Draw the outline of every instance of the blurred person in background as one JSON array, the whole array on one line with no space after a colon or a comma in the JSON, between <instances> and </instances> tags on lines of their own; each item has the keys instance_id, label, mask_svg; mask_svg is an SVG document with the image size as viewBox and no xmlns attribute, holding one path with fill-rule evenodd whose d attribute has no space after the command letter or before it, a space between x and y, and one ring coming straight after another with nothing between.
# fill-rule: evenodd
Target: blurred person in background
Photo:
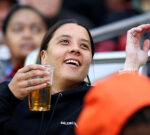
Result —
<instances>
[{"instance_id":1,"label":"blurred person in background","mask_svg":"<svg viewBox=\"0 0 150 135\"><path fill-rule=\"evenodd\" d=\"M8 47L5 45L3 37L2 28L3 22L5 18L7 15L7 14L11 8L12 6L16 4L16 1L14 0L0 0L0 59L9 59L10 57L10 53Z\"/></svg>"},{"instance_id":2,"label":"blurred person in background","mask_svg":"<svg viewBox=\"0 0 150 135\"><path fill-rule=\"evenodd\" d=\"M25 59L28 54L33 50L40 47L41 41L45 33L47 28L48 28L46 20L40 12L33 8L29 6L24 6L16 5L16 6L12 8L6 17L4 21L2 29L4 34L5 43L8 45L11 55L10 59L6 60L0 60L0 81L10 80L14 75L18 69L22 67L24 64Z\"/></svg>"},{"instance_id":3,"label":"blurred person in background","mask_svg":"<svg viewBox=\"0 0 150 135\"><path fill-rule=\"evenodd\" d=\"M86 27L91 28L93 27L93 25L91 21L84 16L66 9L62 6L63 2L63 0L25 0L21 1L23 0L18 0L18 3L23 4L29 5L37 9L38 10L45 16L49 19L49 25L51 26L57 22L58 21L62 19L75 19L77 20L86 26Z\"/></svg>"},{"instance_id":4,"label":"blurred person in background","mask_svg":"<svg viewBox=\"0 0 150 135\"><path fill-rule=\"evenodd\" d=\"M106 13L105 20L105 24L110 24L127 18L132 17L138 14L137 13L137 12L133 6L131 0L105 0L105 6L107 11ZM122 33L124 34L118 35L118 36L111 39L105 40L97 43L95 51L97 52L101 52L118 51L125 51L126 41L126 33Z\"/></svg>"},{"instance_id":5,"label":"blurred person in background","mask_svg":"<svg viewBox=\"0 0 150 135\"><path fill-rule=\"evenodd\" d=\"M107 9L106 22L106 24L121 20L132 16L136 15L136 11L134 10L132 5L131 0L105 0L105 5Z\"/></svg>"}]
</instances>

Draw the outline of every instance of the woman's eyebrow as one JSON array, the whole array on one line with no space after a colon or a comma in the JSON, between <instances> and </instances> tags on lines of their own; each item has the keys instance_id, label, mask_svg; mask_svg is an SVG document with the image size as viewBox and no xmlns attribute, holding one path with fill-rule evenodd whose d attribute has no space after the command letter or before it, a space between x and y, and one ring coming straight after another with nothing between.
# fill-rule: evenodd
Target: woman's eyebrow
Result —
<instances>
[{"instance_id":1,"label":"woman's eyebrow","mask_svg":"<svg viewBox=\"0 0 150 135\"><path fill-rule=\"evenodd\" d=\"M16 21L18 22L12 22L11 25L17 25L15 26L19 25L23 25L22 24L24 25L24 22L20 21ZM33 22L29 24L32 25L38 25L39 26L44 24L40 22Z\"/></svg>"},{"instance_id":2,"label":"woman's eyebrow","mask_svg":"<svg viewBox=\"0 0 150 135\"><path fill-rule=\"evenodd\" d=\"M71 36L69 35L60 35L57 39L64 37L71 38Z\"/></svg>"},{"instance_id":3,"label":"woman's eyebrow","mask_svg":"<svg viewBox=\"0 0 150 135\"><path fill-rule=\"evenodd\" d=\"M62 34L64 35L60 35L57 39L64 37L71 38L71 37L72 36L68 35ZM81 41L86 42L89 44L90 44L90 41L86 39L81 38Z\"/></svg>"},{"instance_id":4,"label":"woman's eyebrow","mask_svg":"<svg viewBox=\"0 0 150 135\"><path fill-rule=\"evenodd\" d=\"M81 41L88 42L86 43L90 44L90 41L85 39L81 39Z\"/></svg>"}]
</instances>

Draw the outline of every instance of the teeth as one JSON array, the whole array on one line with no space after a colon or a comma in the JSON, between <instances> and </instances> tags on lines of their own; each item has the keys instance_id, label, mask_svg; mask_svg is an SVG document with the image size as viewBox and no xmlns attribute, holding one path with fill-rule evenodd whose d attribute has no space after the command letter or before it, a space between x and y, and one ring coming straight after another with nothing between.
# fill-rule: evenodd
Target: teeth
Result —
<instances>
[{"instance_id":1,"label":"teeth","mask_svg":"<svg viewBox=\"0 0 150 135\"><path fill-rule=\"evenodd\" d=\"M79 63L77 61L73 60L70 60L66 61L66 64L73 64L79 66Z\"/></svg>"}]
</instances>

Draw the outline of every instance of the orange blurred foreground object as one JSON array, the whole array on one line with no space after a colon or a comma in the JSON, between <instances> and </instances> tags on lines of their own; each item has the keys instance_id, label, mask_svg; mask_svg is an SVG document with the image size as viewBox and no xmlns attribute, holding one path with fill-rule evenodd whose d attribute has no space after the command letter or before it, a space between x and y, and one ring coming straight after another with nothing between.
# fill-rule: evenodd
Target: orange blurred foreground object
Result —
<instances>
[{"instance_id":1,"label":"orange blurred foreground object","mask_svg":"<svg viewBox=\"0 0 150 135\"><path fill-rule=\"evenodd\" d=\"M143 75L139 75L138 73L125 73L123 74L116 74L111 76L96 83L96 86L91 89L87 94L85 97L84 102L84 107L77 121L77 123L78 127L75 128L77 135L118 135L129 118L136 112L144 107L149 106L150 106L150 82L148 78Z\"/></svg>"}]
</instances>

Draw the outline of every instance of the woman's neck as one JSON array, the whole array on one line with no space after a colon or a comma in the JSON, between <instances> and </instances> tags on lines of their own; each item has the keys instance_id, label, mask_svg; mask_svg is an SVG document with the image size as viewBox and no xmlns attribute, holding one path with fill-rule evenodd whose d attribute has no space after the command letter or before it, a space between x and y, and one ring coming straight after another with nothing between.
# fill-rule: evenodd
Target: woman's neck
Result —
<instances>
[{"instance_id":1,"label":"woman's neck","mask_svg":"<svg viewBox=\"0 0 150 135\"><path fill-rule=\"evenodd\" d=\"M17 67L17 66L25 64L24 63L25 59L21 59L11 58L11 63L13 67Z\"/></svg>"},{"instance_id":2,"label":"woman's neck","mask_svg":"<svg viewBox=\"0 0 150 135\"><path fill-rule=\"evenodd\" d=\"M66 81L65 80L61 81L56 80L56 82L54 79L52 87L52 94L53 94L66 90L76 87L80 84L80 82Z\"/></svg>"}]
</instances>

